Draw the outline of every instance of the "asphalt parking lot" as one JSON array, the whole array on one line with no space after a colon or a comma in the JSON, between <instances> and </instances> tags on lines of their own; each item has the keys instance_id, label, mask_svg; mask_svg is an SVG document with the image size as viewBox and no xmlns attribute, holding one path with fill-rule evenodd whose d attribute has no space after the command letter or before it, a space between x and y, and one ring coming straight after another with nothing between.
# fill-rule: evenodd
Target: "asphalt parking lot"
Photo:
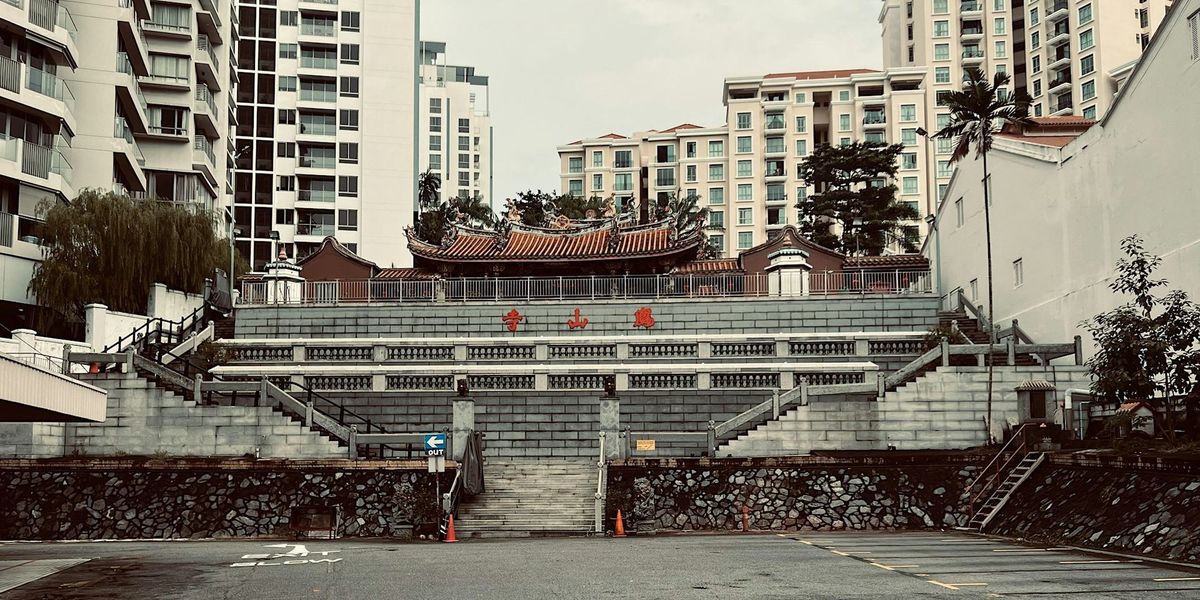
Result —
<instances>
[{"instance_id":1,"label":"asphalt parking lot","mask_svg":"<svg viewBox=\"0 0 1200 600\"><path fill-rule=\"evenodd\" d=\"M105 542L101 543L10 543L0 545L0 598L7 600L109 598L135 599L456 598L733 598L969 598L973 597L1200 598L1200 571L1176 570L1152 564L1051 548L1029 547L956 533L795 533L747 535L684 535L620 539L539 539L475 541L450 544L348 540L295 542L279 541Z\"/></svg>"}]
</instances>

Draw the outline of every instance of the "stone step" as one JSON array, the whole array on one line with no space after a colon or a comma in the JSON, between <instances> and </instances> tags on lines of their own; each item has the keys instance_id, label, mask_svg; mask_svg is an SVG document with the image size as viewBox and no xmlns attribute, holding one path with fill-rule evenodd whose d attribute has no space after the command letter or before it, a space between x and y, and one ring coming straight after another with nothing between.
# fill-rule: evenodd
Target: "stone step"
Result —
<instances>
[{"instance_id":1,"label":"stone step","mask_svg":"<svg viewBox=\"0 0 1200 600\"><path fill-rule=\"evenodd\" d=\"M594 520L585 518L566 520L530 519L470 519L463 518L461 522L457 518L455 522L456 530L460 529L468 531L477 530L499 529L548 530L589 529L594 525Z\"/></svg>"}]
</instances>

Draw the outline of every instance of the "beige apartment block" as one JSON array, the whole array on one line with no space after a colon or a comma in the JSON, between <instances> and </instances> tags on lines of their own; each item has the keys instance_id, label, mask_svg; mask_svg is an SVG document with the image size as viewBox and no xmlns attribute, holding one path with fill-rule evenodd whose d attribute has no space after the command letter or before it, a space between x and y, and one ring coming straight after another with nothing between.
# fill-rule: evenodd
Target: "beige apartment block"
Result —
<instances>
[{"instance_id":1,"label":"beige apartment block","mask_svg":"<svg viewBox=\"0 0 1200 600\"><path fill-rule=\"evenodd\" d=\"M240 23L238 114L236 152L238 169L234 197L238 248L257 270L282 250L300 258L316 250L325 237L333 236L361 256L385 266L407 266L412 263L401 233L412 222L415 209L417 160L416 135L418 8L418 0L241 0Z\"/></svg>"},{"instance_id":2,"label":"beige apartment block","mask_svg":"<svg viewBox=\"0 0 1200 600\"><path fill-rule=\"evenodd\" d=\"M797 224L797 205L815 190L799 177L799 163L819 145L870 141L905 145L896 182L898 200L911 203L921 215L934 211L930 180L937 163L934 146L918 133L926 116L925 68L898 68L883 72L862 69L769 74L764 76L727 78L723 92L728 124L714 129L685 124L661 131L637 132L630 136L614 134L584 139L559 147L562 191L579 197L614 197L620 207L636 198L644 211L648 200L695 193L711 212L708 223L710 237L731 257L765 241L784 226ZM919 220L904 226L922 228Z\"/></svg>"},{"instance_id":3,"label":"beige apartment block","mask_svg":"<svg viewBox=\"0 0 1200 600\"><path fill-rule=\"evenodd\" d=\"M447 65L446 60L446 45L441 42L423 41L421 45L420 72L421 83L419 105L419 168L422 173L428 170L441 176L441 198L480 196L487 204L498 207L493 198L492 181L492 131L489 97L488 77L476 74L474 67Z\"/></svg>"},{"instance_id":4,"label":"beige apartment block","mask_svg":"<svg viewBox=\"0 0 1200 600\"><path fill-rule=\"evenodd\" d=\"M237 74L231 64L237 41L235 5L228 0L174 0L167 2L144 0L5 0L0 3L0 94L4 101L0 149L0 293L0 303L18 313L18 307L34 303L25 291L34 267L41 258L39 205L47 201L68 201L85 188L118 191L135 197L177 202L204 213L218 215L229 202L231 162L229 133Z\"/></svg>"}]
</instances>

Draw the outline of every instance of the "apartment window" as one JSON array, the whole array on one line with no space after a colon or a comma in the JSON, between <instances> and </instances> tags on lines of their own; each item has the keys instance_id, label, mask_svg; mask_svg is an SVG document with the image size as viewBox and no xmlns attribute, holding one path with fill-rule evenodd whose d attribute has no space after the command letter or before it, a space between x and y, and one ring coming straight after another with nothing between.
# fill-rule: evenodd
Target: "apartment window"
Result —
<instances>
[{"instance_id":1,"label":"apartment window","mask_svg":"<svg viewBox=\"0 0 1200 600\"><path fill-rule=\"evenodd\" d=\"M1032 70L1035 74L1041 72L1041 56L1035 56L1032 60Z\"/></svg>"},{"instance_id":2,"label":"apartment window","mask_svg":"<svg viewBox=\"0 0 1200 600\"><path fill-rule=\"evenodd\" d=\"M1094 55L1087 55L1080 60L1080 71L1081 75L1087 75L1093 73L1095 70L1095 62Z\"/></svg>"},{"instance_id":3,"label":"apartment window","mask_svg":"<svg viewBox=\"0 0 1200 600\"><path fill-rule=\"evenodd\" d=\"M850 92L847 90L840 90L839 93L839 101L844 102L848 102L850 99Z\"/></svg>"},{"instance_id":4,"label":"apartment window","mask_svg":"<svg viewBox=\"0 0 1200 600\"><path fill-rule=\"evenodd\" d=\"M442 122L442 118L439 116L430 116L429 119L429 128L431 132L441 132Z\"/></svg>"},{"instance_id":5,"label":"apartment window","mask_svg":"<svg viewBox=\"0 0 1200 600\"><path fill-rule=\"evenodd\" d=\"M278 80L278 87L279 91L294 92L297 90L297 78L293 76L280 76Z\"/></svg>"},{"instance_id":6,"label":"apartment window","mask_svg":"<svg viewBox=\"0 0 1200 600\"><path fill-rule=\"evenodd\" d=\"M686 149L686 158L696 158L697 154L697 142L691 141L686 143L685 147Z\"/></svg>"},{"instance_id":7,"label":"apartment window","mask_svg":"<svg viewBox=\"0 0 1200 600\"><path fill-rule=\"evenodd\" d=\"M708 181L719 181L724 180L724 164L710 164L708 168Z\"/></svg>"},{"instance_id":8,"label":"apartment window","mask_svg":"<svg viewBox=\"0 0 1200 600\"><path fill-rule=\"evenodd\" d=\"M738 249L742 250L751 248L753 244L753 232L739 232L737 237L738 243Z\"/></svg>"},{"instance_id":9,"label":"apartment window","mask_svg":"<svg viewBox=\"0 0 1200 600\"><path fill-rule=\"evenodd\" d=\"M916 104L903 104L900 108L900 120L904 122L912 122L916 121Z\"/></svg>"},{"instance_id":10,"label":"apartment window","mask_svg":"<svg viewBox=\"0 0 1200 600\"><path fill-rule=\"evenodd\" d=\"M661 168L656 170L656 185L659 187L673 187L675 184L675 168Z\"/></svg>"},{"instance_id":11,"label":"apartment window","mask_svg":"<svg viewBox=\"0 0 1200 600\"><path fill-rule=\"evenodd\" d=\"M1031 49L1038 49L1040 46L1040 32L1031 32L1030 42L1031 40Z\"/></svg>"},{"instance_id":12,"label":"apartment window","mask_svg":"<svg viewBox=\"0 0 1200 600\"><path fill-rule=\"evenodd\" d=\"M340 79L340 95L344 97L359 97L359 78L351 76L342 76Z\"/></svg>"},{"instance_id":13,"label":"apartment window","mask_svg":"<svg viewBox=\"0 0 1200 600\"><path fill-rule=\"evenodd\" d=\"M801 92L795 94L795 102L798 104L803 104L807 102L806 93Z\"/></svg>"},{"instance_id":14,"label":"apartment window","mask_svg":"<svg viewBox=\"0 0 1200 600\"><path fill-rule=\"evenodd\" d=\"M442 98L429 98L429 112L432 114L441 114L442 110Z\"/></svg>"},{"instance_id":15,"label":"apartment window","mask_svg":"<svg viewBox=\"0 0 1200 600\"><path fill-rule=\"evenodd\" d=\"M946 160L937 162L937 177L942 178L949 178L953 173L950 161Z\"/></svg>"},{"instance_id":16,"label":"apartment window","mask_svg":"<svg viewBox=\"0 0 1200 600\"><path fill-rule=\"evenodd\" d=\"M708 142L708 154L709 158L724 157L724 144L722 140L714 140Z\"/></svg>"},{"instance_id":17,"label":"apartment window","mask_svg":"<svg viewBox=\"0 0 1200 600\"><path fill-rule=\"evenodd\" d=\"M937 138L936 145L936 152L939 154L949 154L953 152L954 146L954 140L949 138Z\"/></svg>"},{"instance_id":18,"label":"apartment window","mask_svg":"<svg viewBox=\"0 0 1200 600\"><path fill-rule=\"evenodd\" d=\"M620 169L623 168L632 168L632 153L628 150L619 150L614 152L614 168Z\"/></svg>"},{"instance_id":19,"label":"apartment window","mask_svg":"<svg viewBox=\"0 0 1200 600\"><path fill-rule=\"evenodd\" d=\"M1005 41L996 41L994 45L994 57L992 58L1002 59L1007 57L1007 46Z\"/></svg>"},{"instance_id":20,"label":"apartment window","mask_svg":"<svg viewBox=\"0 0 1200 600\"><path fill-rule=\"evenodd\" d=\"M1079 43L1081 51L1091 49L1094 45L1094 31L1090 29L1079 34Z\"/></svg>"},{"instance_id":21,"label":"apartment window","mask_svg":"<svg viewBox=\"0 0 1200 600\"><path fill-rule=\"evenodd\" d=\"M1083 83L1081 87L1082 98L1083 102L1096 98L1096 85L1094 79Z\"/></svg>"},{"instance_id":22,"label":"apartment window","mask_svg":"<svg viewBox=\"0 0 1200 600\"><path fill-rule=\"evenodd\" d=\"M345 31L358 31L360 28L360 13L358 12L346 11L341 13L341 28Z\"/></svg>"},{"instance_id":23,"label":"apartment window","mask_svg":"<svg viewBox=\"0 0 1200 600\"><path fill-rule=\"evenodd\" d=\"M839 131L849 131L851 128L851 116L848 114L839 114Z\"/></svg>"},{"instance_id":24,"label":"apartment window","mask_svg":"<svg viewBox=\"0 0 1200 600\"><path fill-rule=\"evenodd\" d=\"M595 191L599 191L603 190L603 175L598 173L592 175L592 189Z\"/></svg>"},{"instance_id":25,"label":"apartment window","mask_svg":"<svg viewBox=\"0 0 1200 600\"><path fill-rule=\"evenodd\" d=\"M359 163L359 148L357 143L347 142L339 143L339 163L354 164Z\"/></svg>"},{"instance_id":26,"label":"apartment window","mask_svg":"<svg viewBox=\"0 0 1200 600\"><path fill-rule=\"evenodd\" d=\"M341 51L340 62L343 64L359 64L360 60L360 46L357 44L341 44Z\"/></svg>"},{"instance_id":27,"label":"apartment window","mask_svg":"<svg viewBox=\"0 0 1200 600\"><path fill-rule=\"evenodd\" d=\"M933 0L933 14L948 14L948 0Z\"/></svg>"},{"instance_id":28,"label":"apartment window","mask_svg":"<svg viewBox=\"0 0 1200 600\"><path fill-rule=\"evenodd\" d=\"M709 188L708 192L709 202L711 204L723 204L725 201L725 188Z\"/></svg>"},{"instance_id":29,"label":"apartment window","mask_svg":"<svg viewBox=\"0 0 1200 600\"><path fill-rule=\"evenodd\" d=\"M949 44L935 44L935 60L949 60L950 57Z\"/></svg>"},{"instance_id":30,"label":"apartment window","mask_svg":"<svg viewBox=\"0 0 1200 600\"><path fill-rule=\"evenodd\" d=\"M686 166L686 181L691 182L697 181L697 165L692 164Z\"/></svg>"},{"instance_id":31,"label":"apartment window","mask_svg":"<svg viewBox=\"0 0 1200 600\"><path fill-rule=\"evenodd\" d=\"M807 189L806 187L801 186L796 188L796 199L798 203L806 202L808 198Z\"/></svg>"},{"instance_id":32,"label":"apartment window","mask_svg":"<svg viewBox=\"0 0 1200 600\"><path fill-rule=\"evenodd\" d=\"M934 37L949 37L949 22L944 20L934 21L934 31L933 33Z\"/></svg>"},{"instance_id":33,"label":"apartment window","mask_svg":"<svg viewBox=\"0 0 1200 600\"><path fill-rule=\"evenodd\" d=\"M457 165L459 169L463 169L465 170L471 168L470 161L470 156L466 154L459 154L458 157Z\"/></svg>"},{"instance_id":34,"label":"apartment window","mask_svg":"<svg viewBox=\"0 0 1200 600\"><path fill-rule=\"evenodd\" d=\"M434 171L440 171L441 167L441 154L429 154L429 170Z\"/></svg>"},{"instance_id":35,"label":"apartment window","mask_svg":"<svg viewBox=\"0 0 1200 600\"><path fill-rule=\"evenodd\" d=\"M955 201L955 209L957 226L960 227L964 224L964 219L963 198L960 198Z\"/></svg>"},{"instance_id":36,"label":"apartment window","mask_svg":"<svg viewBox=\"0 0 1200 600\"><path fill-rule=\"evenodd\" d=\"M807 120L806 116L796 116L795 121L796 133L806 133L807 129Z\"/></svg>"},{"instance_id":37,"label":"apartment window","mask_svg":"<svg viewBox=\"0 0 1200 600\"><path fill-rule=\"evenodd\" d=\"M278 120L279 124L291 125L295 125L297 112L293 109L280 109L278 112Z\"/></svg>"},{"instance_id":38,"label":"apartment window","mask_svg":"<svg viewBox=\"0 0 1200 600\"><path fill-rule=\"evenodd\" d=\"M935 83L940 84L947 84L951 82L951 78L950 67L935 67Z\"/></svg>"},{"instance_id":39,"label":"apartment window","mask_svg":"<svg viewBox=\"0 0 1200 600\"><path fill-rule=\"evenodd\" d=\"M839 140L839 146L843 147L847 147L851 145L852 141L850 137L841 137Z\"/></svg>"},{"instance_id":40,"label":"apartment window","mask_svg":"<svg viewBox=\"0 0 1200 600\"><path fill-rule=\"evenodd\" d=\"M569 157L568 162L568 172L573 174L582 173L583 171L583 161L582 157Z\"/></svg>"},{"instance_id":41,"label":"apartment window","mask_svg":"<svg viewBox=\"0 0 1200 600\"><path fill-rule=\"evenodd\" d=\"M978 301L978 279L972 279L969 283L969 287L971 299L974 303Z\"/></svg>"},{"instance_id":42,"label":"apartment window","mask_svg":"<svg viewBox=\"0 0 1200 600\"><path fill-rule=\"evenodd\" d=\"M284 158L294 158L296 155L296 148L295 144L286 142L277 142L277 156Z\"/></svg>"},{"instance_id":43,"label":"apartment window","mask_svg":"<svg viewBox=\"0 0 1200 600\"><path fill-rule=\"evenodd\" d=\"M713 211L709 213L708 225L718 228L723 228L725 224L724 221L724 211Z\"/></svg>"},{"instance_id":44,"label":"apartment window","mask_svg":"<svg viewBox=\"0 0 1200 600\"><path fill-rule=\"evenodd\" d=\"M901 136L902 145L913 146L918 142L916 140L917 136L916 129L910 128L902 129Z\"/></svg>"},{"instance_id":45,"label":"apartment window","mask_svg":"<svg viewBox=\"0 0 1200 600\"><path fill-rule=\"evenodd\" d=\"M936 99L936 104L939 106L946 106L948 98L951 92L947 90L936 91L935 97Z\"/></svg>"},{"instance_id":46,"label":"apartment window","mask_svg":"<svg viewBox=\"0 0 1200 600\"><path fill-rule=\"evenodd\" d=\"M282 11L279 13L280 19L280 26L298 26L298 11Z\"/></svg>"},{"instance_id":47,"label":"apartment window","mask_svg":"<svg viewBox=\"0 0 1200 600\"><path fill-rule=\"evenodd\" d=\"M292 176L279 176L276 190L281 191L295 191L295 178Z\"/></svg>"},{"instance_id":48,"label":"apartment window","mask_svg":"<svg viewBox=\"0 0 1200 600\"><path fill-rule=\"evenodd\" d=\"M901 168L907 170L917 169L917 157L916 153L906 152L900 154L901 160Z\"/></svg>"},{"instance_id":49,"label":"apartment window","mask_svg":"<svg viewBox=\"0 0 1200 600\"><path fill-rule=\"evenodd\" d=\"M1007 28L1006 19L1002 17L998 17L994 19L994 31L995 35L1003 35L1007 34Z\"/></svg>"},{"instance_id":50,"label":"apartment window","mask_svg":"<svg viewBox=\"0 0 1200 600\"><path fill-rule=\"evenodd\" d=\"M1035 117L1039 117L1043 116L1043 109L1041 103L1036 103L1033 108L1034 108L1033 112Z\"/></svg>"},{"instance_id":51,"label":"apartment window","mask_svg":"<svg viewBox=\"0 0 1200 600\"><path fill-rule=\"evenodd\" d=\"M1079 25L1084 25L1091 22L1093 19L1093 13L1092 4L1089 3L1078 8L1078 17Z\"/></svg>"},{"instance_id":52,"label":"apartment window","mask_svg":"<svg viewBox=\"0 0 1200 600\"><path fill-rule=\"evenodd\" d=\"M614 175L614 191L621 192L629 192L633 190L632 181L632 173L618 173Z\"/></svg>"},{"instance_id":53,"label":"apartment window","mask_svg":"<svg viewBox=\"0 0 1200 600\"><path fill-rule=\"evenodd\" d=\"M179 82L189 82L191 70L190 59L185 56L152 53L149 55L150 61L150 73L154 78L170 79Z\"/></svg>"},{"instance_id":54,"label":"apartment window","mask_svg":"<svg viewBox=\"0 0 1200 600\"><path fill-rule=\"evenodd\" d=\"M904 177L902 183L902 194L914 194L918 193L918 177Z\"/></svg>"},{"instance_id":55,"label":"apartment window","mask_svg":"<svg viewBox=\"0 0 1200 600\"><path fill-rule=\"evenodd\" d=\"M470 133L471 131L470 118L459 118L458 121L458 133Z\"/></svg>"},{"instance_id":56,"label":"apartment window","mask_svg":"<svg viewBox=\"0 0 1200 600\"><path fill-rule=\"evenodd\" d=\"M739 136L736 141L737 145L736 152L740 154L752 152L752 136Z\"/></svg>"},{"instance_id":57,"label":"apartment window","mask_svg":"<svg viewBox=\"0 0 1200 600\"><path fill-rule=\"evenodd\" d=\"M737 163L737 177L752 177L752 160L739 160Z\"/></svg>"},{"instance_id":58,"label":"apartment window","mask_svg":"<svg viewBox=\"0 0 1200 600\"><path fill-rule=\"evenodd\" d=\"M279 46L279 59L296 59L298 55L298 44L288 43L281 43Z\"/></svg>"},{"instance_id":59,"label":"apartment window","mask_svg":"<svg viewBox=\"0 0 1200 600\"><path fill-rule=\"evenodd\" d=\"M441 140L442 139L440 135L429 135L429 149L432 151L441 151L442 147Z\"/></svg>"},{"instance_id":60,"label":"apartment window","mask_svg":"<svg viewBox=\"0 0 1200 600\"><path fill-rule=\"evenodd\" d=\"M675 147L672 143L671 145L659 145L656 149L656 163L672 163L676 161Z\"/></svg>"},{"instance_id":61,"label":"apartment window","mask_svg":"<svg viewBox=\"0 0 1200 600\"><path fill-rule=\"evenodd\" d=\"M736 114L736 125L737 129L747 129L751 128L751 113L747 112L742 112Z\"/></svg>"},{"instance_id":62,"label":"apartment window","mask_svg":"<svg viewBox=\"0 0 1200 600\"><path fill-rule=\"evenodd\" d=\"M1030 27L1038 25L1040 16L1038 8L1035 7L1030 10Z\"/></svg>"},{"instance_id":63,"label":"apartment window","mask_svg":"<svg viewBox=\"0 0 1200 600\"><path fill-rule=\"evenodd\" d=\"M339 111L339 127L344 130L359 130L359 112L355 109L343 109Z\"/></svg>"},{"instance_id":64,"label":"apartment window","mask_svg":"<svg viewBox=\"0 0 1200 600\"><path fill-rule=\"evenodd\" d=\"M603 151L592 151L592 164L594 168L598 168L603 167Z\"/></svg>"},{"instance_id":65,"label":"apartment window","mask_svg":"<svg viewBox=\"0 0 1200 600\"><path fill-rule=\"evenodd\" d=\"M281 225L293 225L294 223L295 211L290 209L277 209L275 223Z\"/></svg>"},{"instance_id":66,"label":"apartment window","mask_svg":"<svg viewBox=\"0 0 1200 600\"><path fill-rule=\"evenodd\" d=\"M945 127L949 126L950 122L951 114L946 113L936 115L936 122L938 131L945 128Z\"/></svg>"},{"instance_id":67,"label":"apartment window","mask_svg":"<svg viewBox=\"0 0 1200 600\"><path fill-rule=\"evenodd\" d=\"M798 139L796 142L796 154L799 156L807 156L807 140L802 139Z\"/></svg>"},{"instance_id":68,"label":"apartment window","mask_svg":"<svg viewBox=\"0 0 1200 600\"><path fill-rule=\"evenodd\" d=\"M1040 79L1033 81L1032 92L1032 97L1037 98L1041 96L1043 92L1042 85L1042 81Z\"/></svg>"},{"instance_id":69,"label":"apartment window","mask_svg":"<svg viewBox=\"0 0 1200 600\"><path fill-rule=\"evenodd\" d=\"M1007 64L1001 63L995 65L996 73L1004 75L1004 74L1008 74L1008 69Z\"/></svg>"},{"instance_id":70,"label":"apartment window","mask_svg":"<svg viewBox=\"0 0 1200 600\"><path fill-rule=\"evenodd\" d=\"M470 144L471 140L469 136L458 136L457 141L457 147L459 151L465 153L470 151Z\"/></svg>"},{"instance_id":71,"label":"apartment window","mask_svg":"<svg viewBox=\"0 0 1200 600\"><path fill-rule=\"evenodd\" d=\"M993 10L997 11L1001 11L1005 10L1005 0L994 0L993 6Z\"/></svg>"},{"instance_id":72,"label":"apartment window","mask_svg":"<svg viewBox=\"0 0 1200 600\"><path fill-rule=\"evenodd\" d=\"M358 211L354 209L339 209L337 212L337 221L339 230L343 230L352 231L357 230L358 222Z\"/></svg>"},{"instance_id":73,"label":"apartment window","mask_svg":"<svg viewBox=\"0 0 1200 600\"><path fill-rule=\"evenodd\" d=\"M753 224L753 208L738 208L738 225L744 226Z\"/></svg>"},{"instance_id":74,"label":"apartment window","mask_svg":"<svg viewBox=\"0 0 1200 600\"><path fill-rule=\"evenodd\" d=\"M724 254L724 235L710 235L708 238L715 249L716 257L722 257Z\"/></svg>"},{"instance_id":75,"label":"apartment window","mask_svg":"<svg viewBox=\"0 0 1200 600\"><path fill-rule=\"evenodd\" d=\"M568 183L568 194L572 196L581 197L583 196L583 180L570 180Z\"/></svg>"},{"instance_id":76,"label":"apartment window","mask_svg":"<svg viewBox=\"0 0 1200 600\"><path fill-rule=\"evenodd\" d=\"M354 197L358 196L358 176L343 175L338 177L338 182L339 196L346 197Z\"/></svg>"},{"instance_id":77,"label":"apartment window","mask_svg":"<svg viewBox=\"0 0 1200 600\"><path fill-rule=\"evenodd\" d=\"M1019 258L1013 262L1014 287L1020 287L1023 283L1023 260Z\"/></svg>"},{"instance_id":78,"label":"apartment window","mask_svg":"<svg viewBox=\"0 0 1200 600\"><path fill-rule=\"evenodd\" d=\"M1084 108L1083 113L1084 118L1089 119L1096 120L1097 110L1095 106L1091 106Z\"/></svg>"},{"instance_id":79,"label":"apartment window","mask_svg":"<svg viewBox=\"0 0 1200 600\"><path fill-rule=\"evenodd\" d=\"M753 199L753 186L750 184L739 184L737 187L737 201L749 201Z\"/></svg>"}]
</instances>

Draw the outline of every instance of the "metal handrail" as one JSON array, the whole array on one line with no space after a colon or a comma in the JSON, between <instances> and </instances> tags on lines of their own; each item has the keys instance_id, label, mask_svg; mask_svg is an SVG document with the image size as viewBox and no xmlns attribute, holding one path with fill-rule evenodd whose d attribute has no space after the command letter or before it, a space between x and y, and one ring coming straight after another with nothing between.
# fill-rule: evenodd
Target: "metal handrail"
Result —
<instances>
[{"instance_id":1,"label":"metal handrail","mask_svg":"<svg viewBox=\"0 0 1200 600\"><path fill-rule=\"evenodd\" d=\"M599 432L599 458L597 464L597 488L595 497L594 531L598 534L603 533L603 520L604 506L606 498L606 469L607 465L605 448L606 438L606 432Z\"/></svg>"},{"instance_id":2,"label":"metal handrail","mask_svg":"<svg viewBox=\"0 0 1200 600\"><path fill-rule=\"evenodd\" d=\"M1019 455L1023 455L1026 443L1023 432L1028 423L1020 425L1009 440L994 456L975 479L965 489L970 490L978 486L983 479L988 476L989 471L998 464L1001 458L1008 452L1010 447L1019 442L1018 446L1013 450L1013 454L1009 459L1004 461L978 492L973 494L969 501L969 509L973 514L975 504L979 498L990 492L997 477L1007 470L1007 466Z\"/></svg>"}]
</instances>

